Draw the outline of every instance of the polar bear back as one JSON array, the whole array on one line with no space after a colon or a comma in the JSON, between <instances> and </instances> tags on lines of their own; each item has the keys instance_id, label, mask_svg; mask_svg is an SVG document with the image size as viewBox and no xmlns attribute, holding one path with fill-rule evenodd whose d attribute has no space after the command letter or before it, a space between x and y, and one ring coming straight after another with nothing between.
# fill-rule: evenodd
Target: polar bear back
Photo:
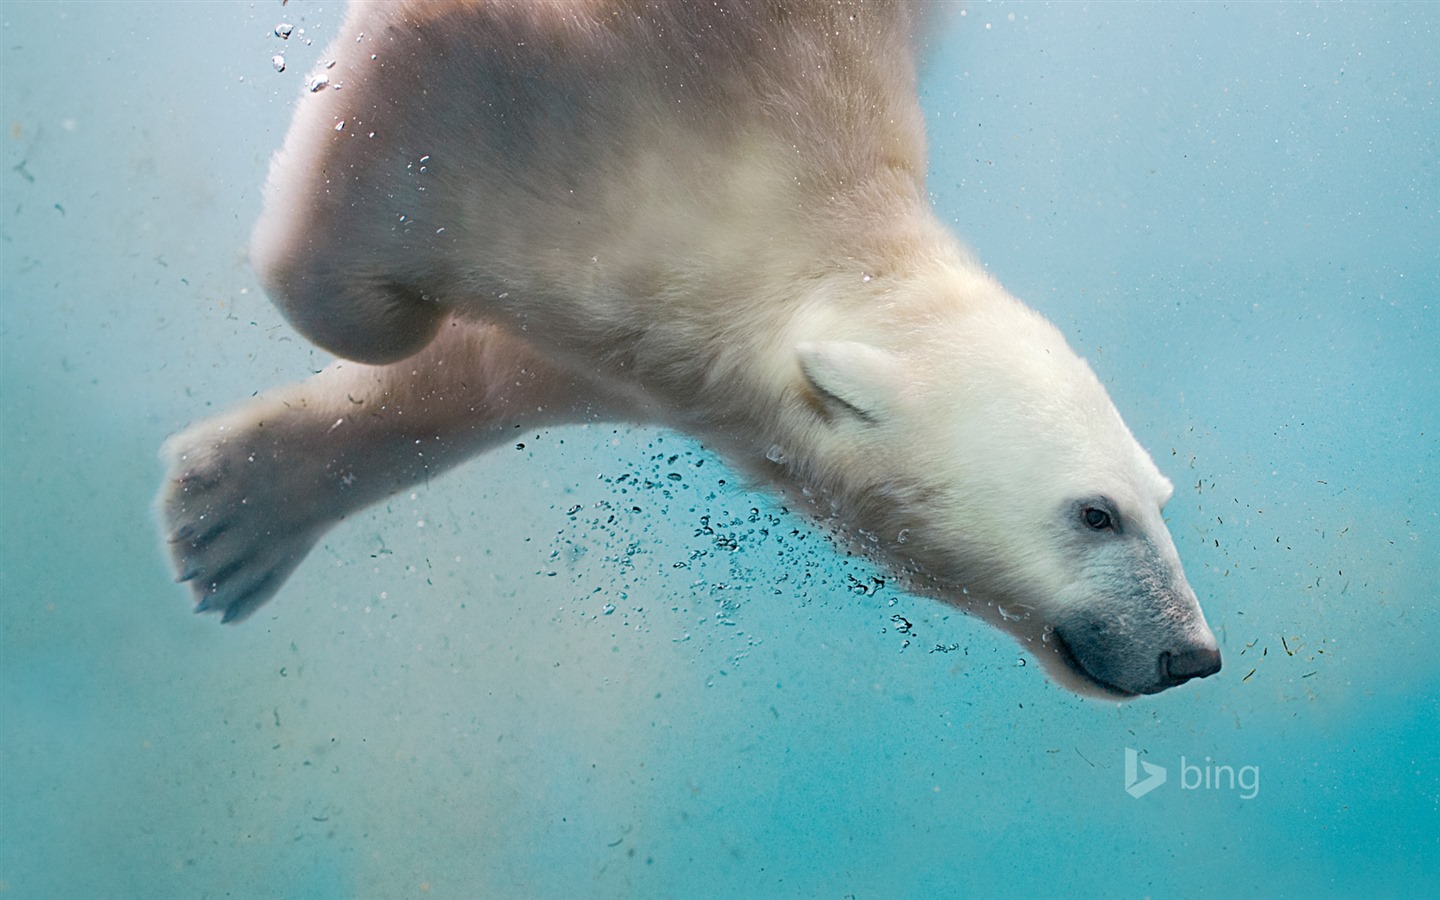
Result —
<instances>
[{"instance_id":1,"label":"polar bear back","mask_svg":"<svg viewBox=\"0 0 1440 900\"><path fill-rule=\"evenodd\" d=\"M304 334L335 353L368 362L388 362L419 350L448 310L495 321L587 366L645 368L649 346L674 344L676 335L634 333L634 322L658 319L635 305L667 304L665 322L682 337L719 331L713 317L789 316L757 288L815 276L804 269L846 255L875 268L895 264L876 210L854 186L881 181L875 192L891 198L899 181L915 207L892 210L897 228L909 230L923 206L924 141L910 47L918 26L907 4L727 4L722 13L690 3L354 4L328 69L318 70L272 171L251 255L271 295Z\"/></svg>"}]
</instances>

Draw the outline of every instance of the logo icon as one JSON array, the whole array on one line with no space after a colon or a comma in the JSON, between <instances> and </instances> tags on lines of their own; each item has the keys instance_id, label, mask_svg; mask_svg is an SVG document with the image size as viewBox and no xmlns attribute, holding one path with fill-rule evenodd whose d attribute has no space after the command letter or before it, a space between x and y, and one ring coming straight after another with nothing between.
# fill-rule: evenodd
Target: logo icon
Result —
<instances>
[{"instance_id":1,"label":"logo icon","mask_svg":"<svg viewBox=\"0 0 1440 900\"><path fill-rule=\"evenodd\" d=\"M1140 759L1138 751L1127 747L1125 751L1125 790L1133 797L1138 799L1166 782L1167 773L1165 768ZM1139 771L1142 766L1146 777L1141 781Z\"/></svg>"}]
</instances>

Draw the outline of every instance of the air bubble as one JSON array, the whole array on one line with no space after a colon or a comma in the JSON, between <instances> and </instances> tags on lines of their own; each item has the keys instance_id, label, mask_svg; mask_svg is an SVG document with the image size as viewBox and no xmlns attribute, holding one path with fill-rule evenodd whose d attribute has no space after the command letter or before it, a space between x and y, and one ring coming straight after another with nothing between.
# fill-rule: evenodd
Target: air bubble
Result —
<instances>
[{"instance_id":1,"label":"air bubble","mask_svg":"<svg viewBox=\"0 0 1440 900\"><path fill-rule=\"evenodd\" d=\"M283 55L277 54L272 57L271 62L272 66L276 72L281 72L285 71L286 65Z\"/></svg>"},{"instance_id":2,"label":"air bubble","mask_svg":"<svg viewBox=\"0 0 1440 900\"><path fill-rule=\"evenodd\" d=\"M783 463L786 459L786 455L783 449L778 445L771 445L765 455L767 460L776 463Z\"/></svg>"},{"instance_id":3,"label":"air bubble","mask_svg":"<svg viewBox=\"0 0 1440 900\"><path fill-rule=\"evenodd\" d=\"M329 83L328 75L320 74L311 78L308 84L308 90L312 93L316 93L328 87Z\"/></svg>"},{"instance_id":4,"label":"air bubble","mask_svg":"<svg viewBox=\"0 0 1440 900\"><path fill-rule=\"evenodd\" d=\"M274 35L282 39L287 39L292 35L293 27L292 23L282 22L275 25L273 31Z\"/></svg>"}]
</instances>

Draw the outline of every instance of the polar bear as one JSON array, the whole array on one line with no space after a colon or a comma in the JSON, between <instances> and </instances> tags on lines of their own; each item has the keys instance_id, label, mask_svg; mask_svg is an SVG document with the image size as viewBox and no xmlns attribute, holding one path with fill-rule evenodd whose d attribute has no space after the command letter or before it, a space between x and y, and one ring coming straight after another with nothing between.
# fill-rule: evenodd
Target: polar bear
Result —
<instances>
[{"instance_id":1,"label":"polar bear","mask_svg":"<svg viewBox=\"0 0 1440 900\"><path fill-rule=\"evenodd\" d=\"M270 174L250 256L268 293L301 334L342 361L171 437L162 452L170 470L157 504L177 573L203 610L239 621L272 597L325 530L351 513L502 442L514 429L606 420L661 424L693 435L903 580L909 590L965 609L1016 637L1067 688L1112 700L1157 692L1220 669L1220 655L1160 514L1173 489L1129 432L1097 379L1052 325L1012 297L964 252L929 210L913 48L927 28L908 2L662 3L633 1L354 3L323 67L312 76Z\"/></svg>"}]
</instances>

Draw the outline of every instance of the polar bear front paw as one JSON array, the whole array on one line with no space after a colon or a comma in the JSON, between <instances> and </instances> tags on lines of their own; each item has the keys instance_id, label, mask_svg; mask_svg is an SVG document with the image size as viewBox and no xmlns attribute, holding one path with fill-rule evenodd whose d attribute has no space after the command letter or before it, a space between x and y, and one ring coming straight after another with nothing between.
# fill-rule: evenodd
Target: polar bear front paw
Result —
<instances>
[{"instance_id":1,"label":"polar bear front paw","mask_svg":"<svg viewBox=\"0 0 1440 900\"><path fill-rule=\"evenodd\" d=\"M200 423L168 440L161 451L169 472L156 502L178 582L189 584L198 612L219 612L223 623L242 620L271 598L308 553L325 527L306 495L316 492L297 468L272 430L229 416Z\"/></svg>"}]
</instances>

